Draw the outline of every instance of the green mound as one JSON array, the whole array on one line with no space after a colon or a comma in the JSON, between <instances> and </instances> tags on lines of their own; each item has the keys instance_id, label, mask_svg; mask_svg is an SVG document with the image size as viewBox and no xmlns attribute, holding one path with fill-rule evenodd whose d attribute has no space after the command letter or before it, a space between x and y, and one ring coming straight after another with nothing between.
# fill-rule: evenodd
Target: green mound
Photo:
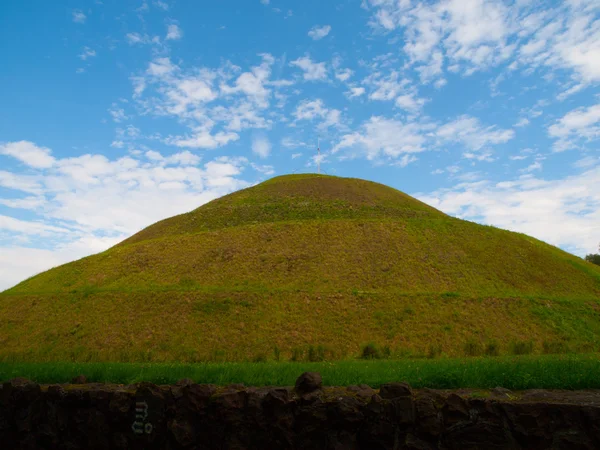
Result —
<instances>
[{"instance_id":1,"label":"green mound","mask_svg":"<svg viewBox=\"0 0 600 450\"><path fill-rule=\"evenodd\" d=\"M461 355L466 349L484 348L491 342L506 353L520 342L531 342L534 353L550 349L595 350L600 342L600 268L528 236L453 218L393 188L364 180L315 175L292 175L273 178L256 186L219 198L189 213L158 222L107 251L42 273L0 294L0 359L151 361L242 360L282 358L342 358L357 355L364 344L374 342L391 353Z\"/></svg>"}]
</instances>

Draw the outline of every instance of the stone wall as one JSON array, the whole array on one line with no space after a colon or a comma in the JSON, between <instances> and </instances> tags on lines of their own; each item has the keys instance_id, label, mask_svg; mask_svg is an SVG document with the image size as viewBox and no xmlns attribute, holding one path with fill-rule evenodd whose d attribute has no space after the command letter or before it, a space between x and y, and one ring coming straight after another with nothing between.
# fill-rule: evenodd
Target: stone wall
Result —
<instances>
[{"instance_id":1,"label":"stone wall","mask_svg":"<svg viewBox=\"0 0 600 450\"><path fill-rule=\"evenodd\" d=\"M0 448L5 449L278 449L512 449L600 449L600 393L596 391L532 391L512 392L499 388L488 391L462 390L458 391L414 390L402 383L385 384L377 392L366 385L322 388L319 374L302 374L294 388L257 388L232 385L225 387L196 384L187 379L170 386L160 386L145 382L127 386L90 383L83 384L41 385L22 379L10 380L0 388Z\"/></svg>"}]
</instances>

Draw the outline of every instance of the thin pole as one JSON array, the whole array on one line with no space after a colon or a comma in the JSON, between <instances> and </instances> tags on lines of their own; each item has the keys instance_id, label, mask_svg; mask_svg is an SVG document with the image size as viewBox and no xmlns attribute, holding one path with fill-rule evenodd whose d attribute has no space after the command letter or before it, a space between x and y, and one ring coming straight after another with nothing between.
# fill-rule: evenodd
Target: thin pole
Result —
<instances>
[{"instance_id":1,"label":"thin pole","mask_svg":"<svg viewBox=\"0 0 600 450\"><path fill-rule=\"evenodd\" d=\"M319 137L318 140L318 158L317 160L318 174L320 174L320 146Z\"/></svg>"}]
</instances>

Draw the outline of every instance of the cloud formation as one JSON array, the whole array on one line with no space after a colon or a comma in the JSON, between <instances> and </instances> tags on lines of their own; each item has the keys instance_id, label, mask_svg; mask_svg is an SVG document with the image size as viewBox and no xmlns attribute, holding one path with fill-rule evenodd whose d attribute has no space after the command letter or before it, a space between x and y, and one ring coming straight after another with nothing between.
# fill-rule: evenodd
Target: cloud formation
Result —
<instances>
[{"instance_id":1,"label":"cloud formation","mask_svg":"<svg viewBox=\"0 0 600 450\"><path fill-rule=\"evenodd\" d=\"M461 183L449 188L440 189L428 194L420 193L414 194L417 198L447 213L464 219L471 220L530 235L554 245L566 247L571 252L584 254L597 246L600 233L600 190L596 189L600 182L600 166L596 163L595 167L586 166L588 170L562 179L548 180L527 174L513 180L498 182L484 181Z\"/></svg>"},{"instance_id":2,"label":"cloud formation","mask_svg":"<svg viewBox=\"0 0 600 450\"><path fill-rule=\"evenodd\" d=\"M315 25L308 33L308 36L312 38L314 40L318 40L322 39L327 36L330 32L331 30L331 26L329 25L319 26Z\"/></svg>"},{"instance_id":3,"label":"cloud formation","mask_svg":"<svg viewBox=\"0 0 600 450\"><path fill-rule=\"evenodd\" d=\"M10 273L5 277L0 277L0 289L6 288L17 272L23 278L72 258L103 250L160 219L191 210L215 198L248 185L240 176L249 163L245 158L216 157L202 164L199 156L186 151L165 156L153 149L141 154L110 159L100 154L85 154L80 156L56 159L52 157L50 150L27 141L5 143L1 147L4 153L28 164L33 171L29 175L0 171L0 186L15 192L14 200L2 202L10 209L25 211L36 216L36 220L23 221L10 216L0 214L0 273ZM3 257L21 250L30 254L49 255L51 249L55 250L54 256L44 258L44 263L15 267L14 261ZM39 245L38 238L48 238L52 244L49 250L24 249L23 245ZM2 239L3 233L10 233L6 239Z\"/></svg>"},{"instance_id":4,"label":"cloud formation","mask_svg":"<svg viewBox=\"0 0 600 450\"><path fill-rule=\"evenodd\" d=\"M321 81L327 79L327 69L325 63L323 62L318 63L313 61L309 56L303 56L291 62L290 61L290 65L300 68L303 72L303 76L304 80L309 81Z\"/></svg>"}]
</instances>

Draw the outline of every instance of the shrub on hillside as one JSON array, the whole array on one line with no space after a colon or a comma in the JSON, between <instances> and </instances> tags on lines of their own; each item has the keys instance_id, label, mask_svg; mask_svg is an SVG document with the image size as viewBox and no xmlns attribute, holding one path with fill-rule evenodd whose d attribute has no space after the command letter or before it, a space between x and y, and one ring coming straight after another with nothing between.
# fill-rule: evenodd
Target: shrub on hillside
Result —
<instances>
[{"instance_id":1,"label":"shrub on hillside","mask_svg":"<svg viewBox=\"0 0 600 450\"><path fill-rule=\"evenodd\" d=\"M382 354L383 358L389 359L391 356L391 354L392 352L390 347L386 345L387 346L384 346L382 350Z\"/></svg>"},{"instance_id":2,"label":"shrub on hillside","mask_svg":"<svg viewBox=\"0 0 600 450\"><path fill-rule=\"evenodd\" d=\"M592 263L600 266L600 254L589 254L585 256L585 260Z\"/></svg>"},{"instance_id":3,"label":"shrub on hillside","mask_svg":"<svg viewBox=\"0 0 600 450\"><path fill-rule=\"evenodd\" d=\"M439 344L430 344L428 349L427 358L432 359L433 359L441 355L442 352L441 347Z\"/></svg>"},{"instance_id":4,"label":"shrub on hillside","mask_svg":"<svg viewBox=\"0 0 600 450\"><path fill-rule=\"evenodd\" d=\"M308 349L308 360L311 362L320 362L325 360L326 359L325 354L325 350L324 346L320 345L316 346L310 345Z\"/></svg>"},{"instance_id":5,"label":"shrub on hillside","mask_svg":"<svg viewBox=\"0 0 600 450\"><path fill-rule=\"evenodd\" d=\"M510 350L513 355L525 355L533 353L533 341L516 341L511 343Z\"/></svg>"},{"instance_id":6,"label":"shrub on hillside","mask_svg":"<svg viewBox=\"0 0 600 450\"><path fill-rule=\"evenodd\" d=\"M544 341L542 344L542 352L545 354L560 354L568 352L568 347L566 343L561 341Z\"/></svg>"},{"instance_id":7,"label":"shrub on hillside","mask_svg":"<svg viewBox=\"0 0 600 450\"><path fill-rule=\"evenodd\" d=\"M292 348L292 351L290 360L293 362L297 362L302 360L304 352L303 351L301 348L295 347L296 348Z\"/></svg>"},{"instance_id":8,"label":"shrub on hillside","mask_svg":"<svg viewBox=\"0 0 600 450\"><path fill-rule=\"evenodd\" d=\"M263 353L259 353L253 357L252 362L257 363L267 362L267 356Z\"/></svg>"},{"instance_id":9,"label":"shrub on hillside","mask_svg":"<svg viewBox=\"0 0 600 450\"><path fill-rule=\"evenodd\" d=\"M488 356L499 356L499 347L498 343L494 340L487 342L485 349L485 354Z\"/></svg>"},{"instance_id":10,"label":"shrub on hillside","mask_svg":"<svg viewBox=\"0 0 600 450\"><path fill-rule=\"evenodd\" d=\"M377 346L373 343L369 343L363 347L361 353L361 358L364 359L380 359L382 355Z\"/></svg>"},{"instance_id":11,"label":"shrub on hillside","mask_svg":"<svg viewBox=\"0 0 600 450\"><path fill-rule=\"evenodd\" d=\"M597 265L600 265L600 254L587 254L584 259L587 261ZM600 251L600 244L598 250Z\"/></svg>"},{"instance_id":12,"label":"shrub on hillside","mask_svg":"<svg viewBox=\"0 0 600 450\"><path fill-rule=\"evenodd\" d=\"M473 339L469 339L465 344L464 347L464 351L466 356L479 356L481 353L481 345L477 340Z\"/></svg>"}]
</instances>

